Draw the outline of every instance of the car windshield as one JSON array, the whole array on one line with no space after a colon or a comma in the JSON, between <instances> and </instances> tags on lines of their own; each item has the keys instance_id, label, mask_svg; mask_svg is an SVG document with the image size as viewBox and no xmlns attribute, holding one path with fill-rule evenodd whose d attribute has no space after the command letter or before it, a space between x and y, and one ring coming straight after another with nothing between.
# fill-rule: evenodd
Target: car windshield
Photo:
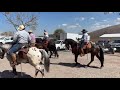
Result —
<instances>
[{"instance_id":1,"label":"car windshield","mask_svg":"<svg viewBox=\"0 0 120 90\"><path fill-rule=\"evenodd\" d=\"M5 38L3 37L1 38L0 39L1 40L3 40Z\"/></svg>"},{"instance_id":2,"label":"car windshield","mask_svg":"<svg viewBox=\"0 0 120 90\"><path fill-rule=\"evenodd\" d=\"M120 40L115 40L114 43L120 43Z\"/></svg>"}]
</instances>

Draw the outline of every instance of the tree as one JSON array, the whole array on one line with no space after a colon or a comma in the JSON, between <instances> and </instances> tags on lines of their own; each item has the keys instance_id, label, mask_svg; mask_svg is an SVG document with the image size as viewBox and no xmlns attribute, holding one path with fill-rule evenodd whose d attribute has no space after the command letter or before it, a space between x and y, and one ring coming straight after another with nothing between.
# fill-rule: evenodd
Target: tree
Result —
<instances>
[{"instance_id":1,"label":"tree","mask_svg":"<svg viewBox=\"0 0 120 90\"><path fill-rule=\"evenodd\" d=\"M39 17L39 13L31 12L2 12L2 15L4 15L6 19L9 23L9 24L13 25L16 30L17 30L18 26L22 24L23 25L27 28L29 28L33 30L36 30L36 28L38 24L38 22L37 22Z\"/></svg>"},{"instance_id":2,"label":"tree","mask_svg":"<svg viewBox=\"0 0 120 90\"><path fill-rule=\"evenodd\" d=\"M54 34L57 40L58 39L59 40L60 39L60 35L61 33L65 33L66 32L62 29L56 29L54 32Z\"/></svg>"}]
</instances>

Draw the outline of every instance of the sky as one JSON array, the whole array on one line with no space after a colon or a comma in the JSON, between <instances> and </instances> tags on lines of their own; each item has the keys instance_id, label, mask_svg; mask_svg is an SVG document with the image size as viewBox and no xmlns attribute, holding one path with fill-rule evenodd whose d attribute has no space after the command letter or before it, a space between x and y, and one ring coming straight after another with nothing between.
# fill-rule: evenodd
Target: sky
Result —
<instances>
[{"instance_id":1,"label":"sky","mask_svg":"<svg viewBox=\"0 0 120 90\"><path fill-rule=\"evenodd\" d=\"M34 32L37 36L42 35L43 35L44 28L49 33L51 34L54 33L55 30L59 28L63 29L65 32L72 33L79 33L83 30L81 29L85 29L89 32L90 32L101 29L107 27L120 24L120 15L117 14L119 13L114 13L110 12L109 14L104 14L104 12L40 12L40 18L39 18L37 30ZM15 30L12 25L11 25L6 21L5 17L1 14L0 15L0 32L10 31L14 31L15 33Z\"/></svg>"}]
</instances>

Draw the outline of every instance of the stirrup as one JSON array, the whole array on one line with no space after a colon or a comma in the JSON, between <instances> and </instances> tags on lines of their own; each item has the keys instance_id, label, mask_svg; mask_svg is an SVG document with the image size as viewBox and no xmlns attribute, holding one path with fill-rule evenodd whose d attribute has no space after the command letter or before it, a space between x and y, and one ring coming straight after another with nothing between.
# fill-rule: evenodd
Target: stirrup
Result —
<instances>
[{"instance_id":1,"label":"stirrup","mask_svg":"<svg viewBox=\"0 0 120 90\"><path fill-rule=\"evenodd\" d=\"M17 62L14 62L10 63L14 66L19 64Z\"/></svg>"}]
</instances>

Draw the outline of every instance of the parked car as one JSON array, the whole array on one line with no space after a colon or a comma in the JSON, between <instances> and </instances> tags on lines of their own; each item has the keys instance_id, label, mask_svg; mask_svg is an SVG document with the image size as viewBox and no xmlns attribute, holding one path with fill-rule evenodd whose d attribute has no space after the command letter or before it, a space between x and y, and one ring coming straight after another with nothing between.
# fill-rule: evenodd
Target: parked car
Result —
<instances>
[{"instance_id":1,"label":"parked car","mask_svg":"<svg viewBox=\"0 0 120 90\"><path fill-rule=\"evenodd\" d=\"M61 50L66 48L63 40L58 40L54 43L56 44L56 48L57 50Z\"/></svg>"},{"instance_id":2,"label":"parked car","mask_svg":"<svg viewBox=\"0 0 120 90\"><path fill-rule=\"evenodd\" d=\"M102 50L106 53L110 53L114 54L116 50L117 52L117 49L110 44L113 42L107 41L99 41L98 40L97 45L99 45L104 49Z\"/></svg>"},{"instance_id":3,"label":"parked car","mask_svg":"<svg viewBox=\"0 0 120 90\"><path fill-rule=\"evenodd\" d=\"M9 44L13 42L13 37L0 37L0 44Z\"/></svg>"}]
</instances>

